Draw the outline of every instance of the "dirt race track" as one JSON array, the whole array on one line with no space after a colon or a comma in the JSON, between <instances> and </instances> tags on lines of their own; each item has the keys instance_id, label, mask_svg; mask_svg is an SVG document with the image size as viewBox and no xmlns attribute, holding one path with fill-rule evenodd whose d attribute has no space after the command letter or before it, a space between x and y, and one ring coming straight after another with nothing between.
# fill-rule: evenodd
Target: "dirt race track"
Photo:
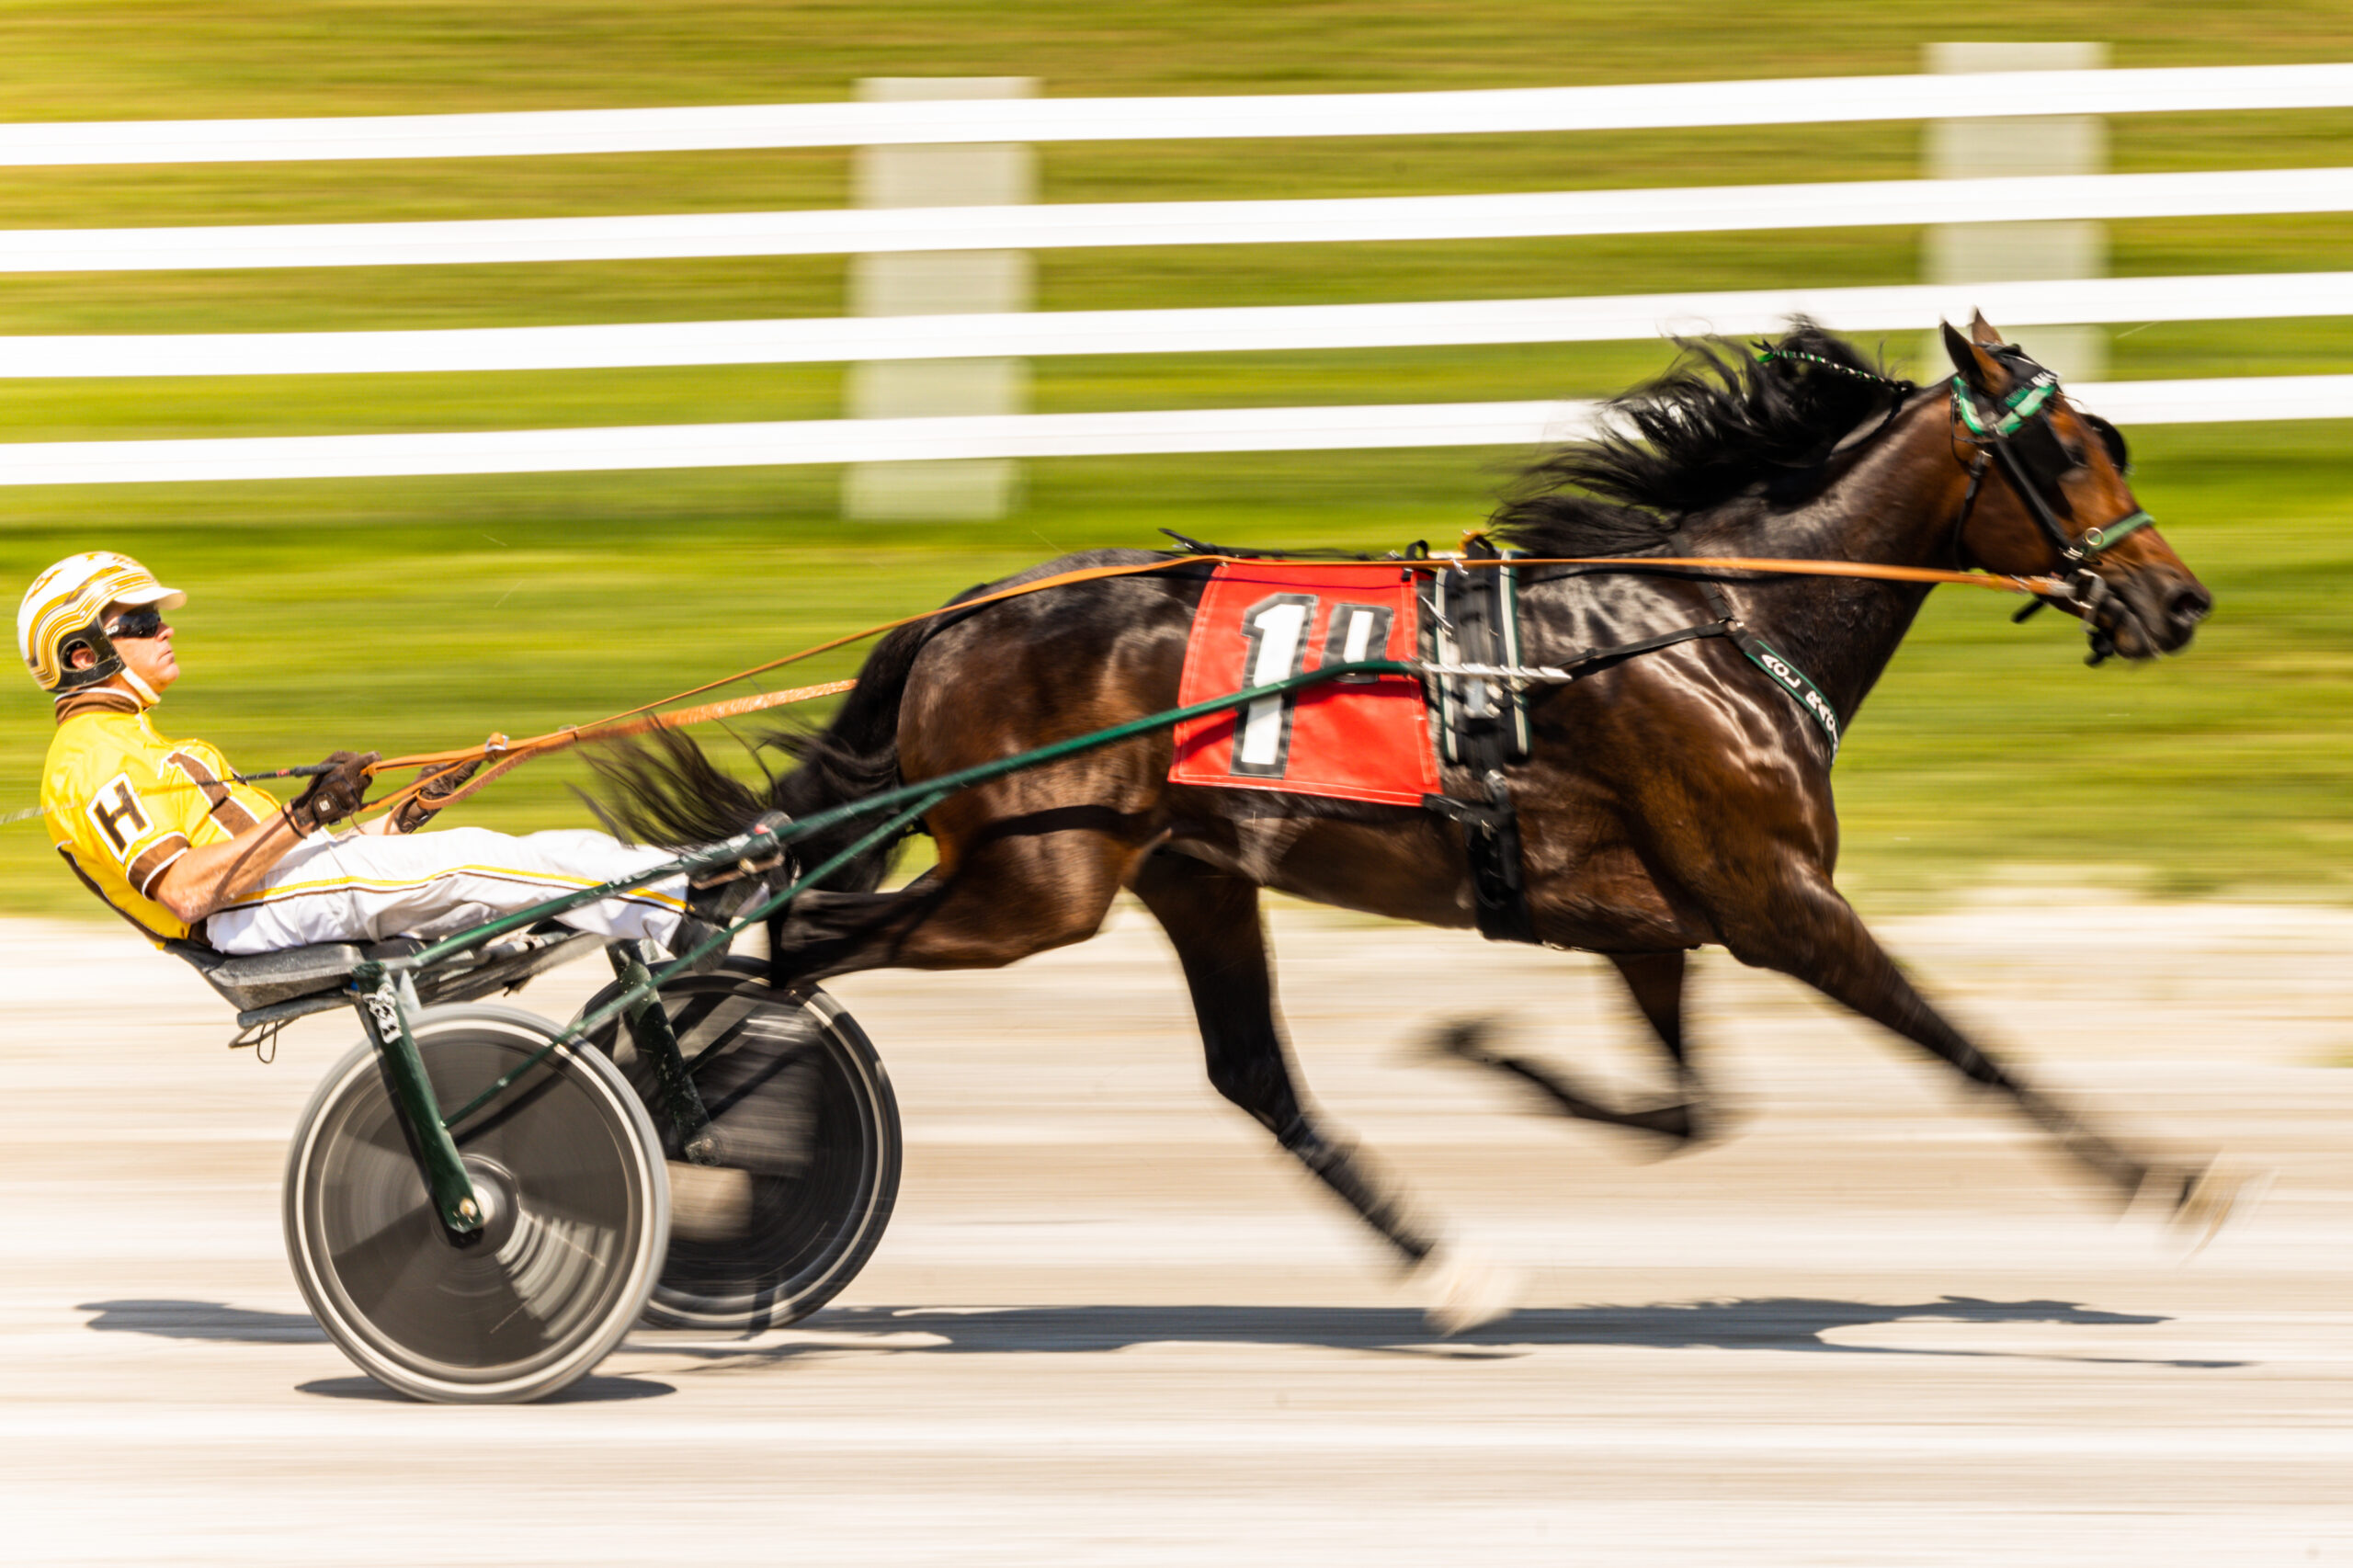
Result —
<instances>
[{"instance_id":1,"label":"dirt race track","mask_svg":"<svg viewBox=\"0 0 2353 1568\"><path fill-rule=\"evenodd\" d=\"M876 1260L839 1303L801 1327L738 1343L642 1333L563 1401L533 1407L434 1408L392 1400L359 1376L307 1317L281 1253L277 1191L286 1137L313 1080L356 1035L341 1016L297 1024L270 1068L226 1052L227 1011L190 975L116 929L6 924L8 1006L0 1028L0 1559L45 1563L1083 1563L2240 1564L2353 1562L2353 914L2284 908L2077 906L2037 897L1888 925L1883 933L1960 1016L2133 1132L2277 1167L2268 1204L2190 1262L2148 1219L2114 1220L2010 1121L1784 982L1703 955L1694 982L1699 1033L1738 1122L1727 1142L1652 1165L1623 1136L1538 1116L1509 1085L1412 1053L1435 1021L1476 1011L1516 1015L1521 1045L1631 1086L1650 1066L1600 961L1284 910L1275 929L1297 1053L1329 1115L1381 1153L1427 1211L1529 1275L1522 1312L1459 1341L1434 1340L1370 1240L1204 1084L1172 961L1153 927L1127 911L1097 942L994 975L863 977L837 986L893 1068L911 1142L901 1209ZM563 1017L597 977L593 963L544 980L520 1001Z\"/></svg>"}]
</instances>

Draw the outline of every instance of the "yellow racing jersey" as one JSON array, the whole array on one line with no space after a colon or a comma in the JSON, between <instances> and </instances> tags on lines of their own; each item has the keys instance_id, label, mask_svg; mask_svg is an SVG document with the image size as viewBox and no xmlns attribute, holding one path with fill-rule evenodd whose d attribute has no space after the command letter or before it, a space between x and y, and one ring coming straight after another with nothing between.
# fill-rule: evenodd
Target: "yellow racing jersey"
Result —
<instances>
[{"instance_id":1,"label":"yellow racing jersey","mask_svg":"<svg viewBox=\"0 0 2353 1568\"><path fill-rule=\"evenodd\" d=\"M58 704L59 723L44 768L41 804L54 844L85 885L156 941L188 937L190 927L150 896L163 872L191 848L223 842L256 825L279 809L274 797L232 779L233 771L218 750L203 743L159 738L135 697L119 690L103 688L74 694Z\"/></svg>"}]
</instances>

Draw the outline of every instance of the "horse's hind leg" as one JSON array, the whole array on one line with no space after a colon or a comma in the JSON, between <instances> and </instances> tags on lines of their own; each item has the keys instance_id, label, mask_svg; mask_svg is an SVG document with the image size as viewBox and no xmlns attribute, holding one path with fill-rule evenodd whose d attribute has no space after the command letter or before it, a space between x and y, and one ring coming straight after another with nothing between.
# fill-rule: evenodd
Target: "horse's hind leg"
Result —
<instances>
[{"instance_id":1,"label":"horse's hind leg","mask_svg":"<svg viewBox=\"0 0 2353 1568\"><path fill-rule=\"evenodd\" d=\"M894 892L868 893L813 892L800 895L770 927L772 983L782 984L885 967L938 970L995 968L1094 936L1149 834L1138 820L1101 807L1067 807L1004 819L965 841L953 871L933 870Z\"/></svg>"},{"instance_id":2,"label":"horse's hind leg","mask_svg":"<svg viewBox=\"0 0 2353 1568\"><path fill-rule=\"evenodd\" d=\"M1298 1095L1276 1015L1270 963L1260 923L1256 885L1195 859L1165 851L1149 856L1134 876L1132 889L1166 930L1185 973L1205 1047L1208 1076L1220 1094L1260 1121L1286 1149L1380 1233L1408 1265L1419 1264L1433 1252L1436 1241L1418 1227L1359 1152L1319 1128Z\"/></svg>"},{"instance_id":3,"label":"horse's hind leg","mask_svg":"<svg viewBox=\"0 0 2353 1568\"><path fill-rule=\"evenodd\" d=\"M1659 953L1608 954L1674 1066L1679 1098L1667 1104L1625 1109L1604 1104L1594 1093L1560 1068L1529 1056L1500 1051L1488 1044L1489 1026L1483 1020L1461 1020L1443 1028L1436 1043L1441 1051L1506 1074L1534 1086L1562 1115L1653 1134L1687 1145L1700 1136L1699 1084L1687 1054L1681 1004L1686 955L1677 949Z\"/></svg>"}]
</instances>

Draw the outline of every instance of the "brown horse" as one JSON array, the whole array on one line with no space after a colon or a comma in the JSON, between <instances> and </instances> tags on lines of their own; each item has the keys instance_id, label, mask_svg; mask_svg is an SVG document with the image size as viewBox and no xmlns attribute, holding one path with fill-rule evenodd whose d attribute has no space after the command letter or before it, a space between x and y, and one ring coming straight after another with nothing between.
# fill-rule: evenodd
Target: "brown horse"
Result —
<instances>
[{"instance_id":1,"label":"brown horse","mask_svg":"<svg viewBox=\"0 0 2353 1568\"><path fill-rule=\"evenodd\" d=\"M1959 378L1925 391L1881 376L1852 347L1805 322L1754 356L1699 347L1661 381L1619 400L1620 432L1556 453L1496 516L1495 533L1537 558L1620 556L1624 566L1531 569L1523 586L1522 655L1539 665L1730 616L1767 639L1850 723L1930 589L1915 583L1643 567L1643 557L1765 556L2066 575L2098 656L2146 659L2186 646L2211 600L2138 509L2116 430L2059 396L2055 381L1978 318L1969 335L1944 329ZM2208 1202L2194 1168L2126 1153L1969 1040L1915 990L1833 885L1837 840L1828 729L1719 636L1622 659L1530 698L1533 749L1507 776L1523 835L1526 900L1540 940L1608 956L1673 1061L1683 1099L1654 1110L1610 1111L1535 1064L1485 1056L1551 1088L1564 1111L1685 1138L1699 1128L1680 1007L1687 950L1708 944L1802 980L2012 1100L2127 1198L2156 1183L2176 1205ZM1119 891L1131 889L1167 930L1188 982L1215 1088L1247 1111L1415 1265L1434 1247L1358 1153L1323 1130L1296 1086L1274 1003L1258 889L1434 926L1471 926L1474 893L1461 829L1422 810L1169 783L1173 740L1165 732L1022 772L949 798L927 816L938 865L899 891L878 892L888 852L867 855L770 928L779 983L877 968L990 968L1094 936ZM603 759L624 820L643 837L680 845L717 840L774 809L797 815L1175 707L1188 631L1209 570L1197 564L1016 597L903 629L881 641L828 731L782 741L800 763L762 794L731 779L679 739ZM989 590L1079 567L1153 559L1143 551L1099 551L1053 562ZM801 846L811 864L856 834ZM1476 781L1447 768L1448 792L1468 796Z\"/></svg>"}]
</instances>

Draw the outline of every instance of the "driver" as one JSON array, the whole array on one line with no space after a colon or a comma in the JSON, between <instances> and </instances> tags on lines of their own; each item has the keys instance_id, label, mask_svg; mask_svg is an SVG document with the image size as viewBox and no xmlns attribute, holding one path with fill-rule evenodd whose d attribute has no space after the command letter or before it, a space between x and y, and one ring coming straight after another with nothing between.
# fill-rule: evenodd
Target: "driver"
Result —
<instances>
[{"instance_id":1,"label":"driver","mask_svg":"<svg viewBox=\"0 0 2353 1568\"><path fill-rule=\"evenodd\" d=\"M628 876L673 858L587 831L542 832L517 837L472 827L415 835L480 761L444 773L393 812L339 837L329 830L359 809L374 755L339 751L290 804L238 781L220 752L205 743L160 738L148 712L180 675L165 614L187 600L127 555L100 551L72 555L40 574L25 595L17 621L19 649L38 685L53 694L57 728L45 765L40 804L56 846L81 881L159 946L177 940L244 956L308 944L442 937L584 888ZM716 934L717 910L689 910L685 881L672 878L560 915L562 923L617 938L648 938L677 952Z\"/></svg>"}]
</instances>

